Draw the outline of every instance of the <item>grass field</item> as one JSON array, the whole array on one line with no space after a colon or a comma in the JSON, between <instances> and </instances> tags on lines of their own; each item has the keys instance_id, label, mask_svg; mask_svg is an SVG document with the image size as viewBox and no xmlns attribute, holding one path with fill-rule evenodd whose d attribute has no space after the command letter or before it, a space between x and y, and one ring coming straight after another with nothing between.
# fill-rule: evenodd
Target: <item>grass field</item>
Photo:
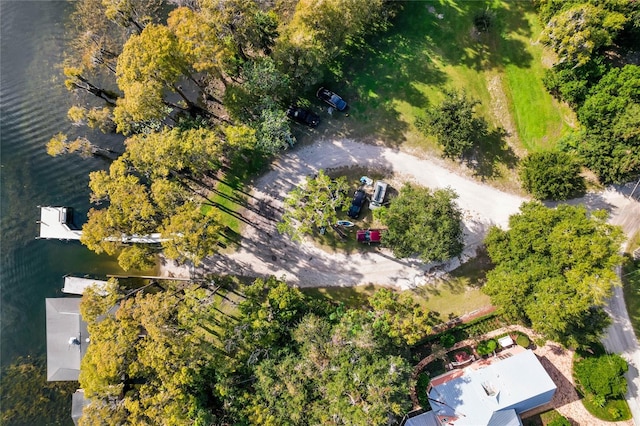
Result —
<instances>
[{"instance_id":1,"label":"grass field","mask_svg":"<svg viewBox=\"0 0 640 426\"><path fill-rule=\"evenodd\" d=\"M432 2L408 2L396 3L398 10L393 27L386 33L375 35L367 46L358 46L359 52L346 52L341 65L335 68L328 84L345 95L351 106L351 120L343 121L341 131L348 136L366 139L380 139L393 147L404 143L431 152L438 152L436 141L421 134L414 127L415 120L425 109L441 100L445 89L465 90L470 96L481 101L476 111L495 127L501 125L501 116L508 113L515 124L520 146L529 150L538 150L553 147L560 136L570 130L565 121L571 122L571 110L558 103L547 93L542 84L544 49L536 42L540 30L531 2L483 1L441 1ZM490 10L494 24L487 33L474 32L473 18L484 10ZM496 96L506 97L508 111L496 110ZM488 88L489 81L500 81L499 87Z\"/></svg>"}]
</instances>

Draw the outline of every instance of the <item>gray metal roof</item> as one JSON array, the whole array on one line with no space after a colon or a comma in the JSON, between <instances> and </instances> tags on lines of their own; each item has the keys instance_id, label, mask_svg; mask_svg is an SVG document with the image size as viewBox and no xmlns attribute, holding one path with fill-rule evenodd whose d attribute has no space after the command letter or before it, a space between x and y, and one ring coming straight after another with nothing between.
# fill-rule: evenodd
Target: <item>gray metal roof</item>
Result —
<instances>
[{"instance_id":1,"label":"gray metal roof","mask_svg":"<svg viewBox=\"0 0 640 426\"><path fill-rule=\"evenodd\" d=\"M82 415L84 407L90 403L90 400L85 398L84 391L83 389L79 389L74 392L72 399L72 405L71 416L74 423L77 426Z\"/></svg>"},{"instance_id":2,"label":"gray metal roof","mask_svg":"<svg viewBox=\"0 0 640 426\"><path fill-rule=\"evenodd\" d=\"M403 423L403 426L441 426L439 421L433 411L429 411L419 415L409 418Z\"/></svg>"},{"instance_id":3,"label":"gray metal roof","mask_svg":"<svg viewBox=\"0 0 640 426\"><path fill-rule=\"evenodd\" d=\"M47 381L71 381L78 380L80 369L80 362L87 349L89 336L86 323L81 319L79 308L81 298L45 298L46 312L47 356Z\"/></svg>"}]
</instances>

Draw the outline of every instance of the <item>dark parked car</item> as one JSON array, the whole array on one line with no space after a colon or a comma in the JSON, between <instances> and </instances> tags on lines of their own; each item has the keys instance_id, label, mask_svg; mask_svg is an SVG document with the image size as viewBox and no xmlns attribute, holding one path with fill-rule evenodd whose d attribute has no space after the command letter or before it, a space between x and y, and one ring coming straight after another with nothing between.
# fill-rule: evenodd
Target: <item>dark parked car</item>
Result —
<instances>
[{"instance_id":1,"label":"dark parked car","mask_svg":"<svg viewBox=\"0 0 640 426\"><path fill-rule=\"evenodd\" d=\"M333 107L339 111L343 111L347 108L347 104L340 96L326 88L320 87L317 92L316 95L319 99L325 102Z\"/></svg>"},{"instance_id":2,"label":"dark parked car","mask_svg":"<svg viewBox=\"0 0 640 426\"><path fill-rule=\"evenodd\" d=\"M294 106L290 106L287 110L286 113L288 117L298 122L306 125L312 127L316 127L319 123L320 117L312 112L303 108L298 107Z\"/></svg>"},{"instance_id":3,"label":"dark parked car","mask_svg":"<svg viewBox=\"0 0 640 426\"><path fill-rule=\"evenodd\" d=\"M358 218L360 214L361 210L366 198L366 192L362 189L358 189L355 193L350 207L347 214L351 218Z\"/></svg>"}]
</instances>

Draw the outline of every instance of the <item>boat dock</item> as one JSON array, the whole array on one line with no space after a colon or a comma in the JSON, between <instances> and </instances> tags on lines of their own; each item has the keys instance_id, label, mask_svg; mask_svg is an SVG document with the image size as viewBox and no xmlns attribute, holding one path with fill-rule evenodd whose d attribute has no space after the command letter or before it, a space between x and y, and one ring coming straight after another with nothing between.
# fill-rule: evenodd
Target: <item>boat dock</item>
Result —
<instances>
[{"instance_id":1,"label":"boat dock","mask_svg":"<svg viewBox=\"0 0 640 426\"><path fill-rule=\"evenodd\" d=\"M73 222L73 209L68 207L37 206L40 208L40 219L38 222L40 226L40 234L38 238L45 239L74 240L80 240L82 232ZM134 243L157 244L168 239L161 238L161 233L153 233L145 236L133 235L123 235L119 237L110 237L105 240L126 243Z\"/></svg>"},{"instance_id":2,"label":"boat dock","mask_svg":"<svg viewBox=\"0 0 640 426\"><path fill-rule=\"evenodd\" d=\"M69 294L73 294L82 295L85 290L86 289L91 286L96 286L100 294L107 294L105 290L107 283L107 281L86 278L75 277L71 276L64 276L64 286L62 292Z\"/></svg>"},{"instance_id":3,"label":"boat dock","mask_svg":"<svg viewBox=\"0 0 640 426\"><path fill-rule=\"evenodd\" d=\"M40 218L39 222L40 228L40 233L39 238L48 239L75 240L79 240L82 232L73 225L73 209L65 207L56 207L46 206L40 208Z\"/></svg>"}]
</instances>

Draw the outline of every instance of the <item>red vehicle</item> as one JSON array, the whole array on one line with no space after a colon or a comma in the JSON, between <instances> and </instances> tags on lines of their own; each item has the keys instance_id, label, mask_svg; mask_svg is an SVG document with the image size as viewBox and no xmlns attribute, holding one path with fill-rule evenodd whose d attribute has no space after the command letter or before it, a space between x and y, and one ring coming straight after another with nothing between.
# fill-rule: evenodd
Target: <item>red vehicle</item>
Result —
<instances>
[{"instance_id":1,"label":"red vehicle","mask_svg":"<svg viewBox=\"0 0 640 426\"><path fill-rule=\"evenodd\" d=\"M378 229L369 229L365 230L358 230L356 233L357 242L369 244L376 243L380 243L381 240L382 230Z\"/></svg>"}]
</instances>

